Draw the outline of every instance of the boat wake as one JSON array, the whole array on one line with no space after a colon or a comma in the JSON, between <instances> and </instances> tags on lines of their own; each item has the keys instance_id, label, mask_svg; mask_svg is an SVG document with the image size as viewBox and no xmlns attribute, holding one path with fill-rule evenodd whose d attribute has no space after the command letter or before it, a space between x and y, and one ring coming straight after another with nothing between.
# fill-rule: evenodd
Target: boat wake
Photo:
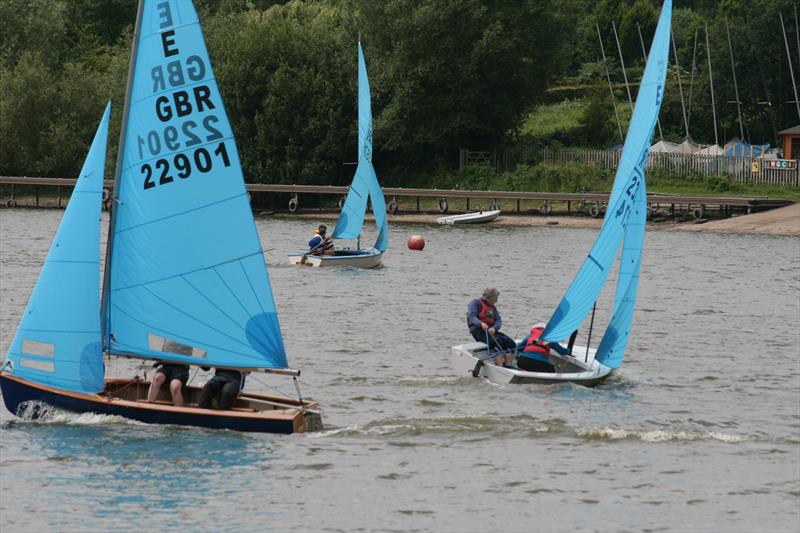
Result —
<instances>
[{"instance_id":1,"label":"boat wake","mask_svg":"<svg viewBox=\"0 0 800 533\"><path fill-rule=\"evenodd\" d=\"M21 403L17 413L17 420L12 423L31 423L65 425L80 425L89 426L118 424L141 425L141 422L119 416L94 413L75 413L59 409L45 403L34 401Z\"/></svg>"},{"instance_id":2,"label":"boat wake","mask_svg":"<svg viewBox=\"0 0 800 533\"><path fill-rule=\"evenodd\" d=\"M462 435L472 441L505 438L533 438L553 435L592 441L625 441L636 440L649 443L699 441L715 441L725 443L737 443L752 440L745 436L715 431L697 431L681 429L629 429L609 426L595 427L575 427L568 424L565 420L557 418L547 419L539 419L525 415L511 416L477 415L479 416L421 418L393 418L375 421L362 425L331 429L314 434L314 438L341 437L411 437L438 436L442 434Z\"/></svg>"},{"instance_id":3,"label":"boat wake","mask_svg":"<svg viewBox=\"0 0 800 533\"><path fill-rule=\"evenodd\" d=\"M699 441L717 441L727 443L738 443L748 440L745 436L729 434L718 432L705 432L678 430L629 430L611 427L580 429L576 431L577 436L593 440L615 441L622 440L639 440L645 442L676 442Z\"/></svg>"}]
</instances>

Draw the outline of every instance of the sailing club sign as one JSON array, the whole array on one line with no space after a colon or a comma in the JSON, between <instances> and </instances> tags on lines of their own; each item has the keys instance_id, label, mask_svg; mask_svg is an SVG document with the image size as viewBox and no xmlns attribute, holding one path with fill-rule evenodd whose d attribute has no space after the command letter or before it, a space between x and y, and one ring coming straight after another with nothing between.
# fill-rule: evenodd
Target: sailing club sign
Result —
<instances>
[{"instance_id":1,"label":"sailing club sign","mask_svg":"<svg viewBox=\"0 0 800 533\"><path fill-rule=\"evenodd\" d=\"M762 170L797 170L797 160L776 159L774 160L760 160L752 162L752 173L758 173Z\"/></svg>"}]
</instances>

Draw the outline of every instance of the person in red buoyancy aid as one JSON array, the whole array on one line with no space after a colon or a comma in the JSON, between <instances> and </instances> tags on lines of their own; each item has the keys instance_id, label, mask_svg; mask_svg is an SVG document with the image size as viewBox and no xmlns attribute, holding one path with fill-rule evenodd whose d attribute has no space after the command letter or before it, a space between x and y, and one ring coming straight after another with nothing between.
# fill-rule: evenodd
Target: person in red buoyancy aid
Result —
<instances>
[{"instance_id":1,"label":"person in red buoyancy aid","mask_svg":"<svg viewBox=\"0 0 800 533\"><path fill-rule=\"evenodd\" d=\"M533 372L553 372L556 370L549 361L549 355L551 349L562 355L567 355L571 352L557 343L541 342L538 340L547 325L541 322L536 324L532 327L528 336L518 344L519 356L517 360L517 365L520 369Z\"/></svg>"},{"instance_id":2,"label":"person in red buoyancy aid","mask_svg":"<svg viewBox=\"0 0 800 533\"><path fill-rule=\"evenodd\" d=\"M499 291L492 287L484 289L482 297L471 300L468 305L467 322L470 333L476 341L487 342L488 337L489 348L493 351L508 352L499 354L494 360L495 364L505 366L511 366L513 359L513 352L517 343L512 339L499 331L502 324L502 320L499 312L495 306L499 296Z\"/></svg>"}]
</instances>

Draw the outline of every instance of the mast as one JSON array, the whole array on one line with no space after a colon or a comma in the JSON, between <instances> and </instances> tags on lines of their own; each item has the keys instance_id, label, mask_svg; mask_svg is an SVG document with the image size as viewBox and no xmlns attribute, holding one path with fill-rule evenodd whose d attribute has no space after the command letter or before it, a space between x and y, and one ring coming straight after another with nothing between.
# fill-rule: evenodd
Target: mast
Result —
<instances>
[{"instance_id":1,"label":"mast","mask_svg":"<svg viewBox=\"0 0 800 533\"><path fill-rule=\"evenodd\" d=\"M612 26L619 55L622 70L626 88L628 99L632 111L633 109L633 104L629 85L625 68L623 56L621 49L620 43L614 21L612 21Z\"/></svg>"},{"instance_id":2,"label":"mast","mask_svg":"<svg viewBox=\"0 0 800 533\"><path fill-rule=\"evenodd\" d=\"M601 52L608 82L611 94L612 103L620 136L623 143L625 138L622 132L619 116L617 109L609 72L604 51L602 40L598 24L596 24L596 28L600 45Z\"/></svg>"},{"instance_id":3,"label":"mast","mask_svg":"<svg viewBox=\"0 0 800 533\"><path fill-rule=\"evenodd\" d=\"M726 30L732 68L736 102L740 129L740 138L743 142L745 140L744 129L742 120L741 105L738 90L738 85L736 77L732 46L728 22L726 16L725 20Z\"/></svg>"},{"instance_id":4,"label":"mast","mask_svg":"<svg viewBox=\"0 0 800 533\"><path fill-rule=\"evenodd\" d=\"M696 28L694 39L692 62L692 65L690 77L690 82L688 103L687 120L687 130L691 119L691 115L694 79L696 67L696 55L697 47L698 31Z\"/></svg>"},{"instance_id":5,"label":"mast","mask_svg":"<svg viewBox=\"0 0 800 533\"><path fill-rule=\"evenodd\" d=\"M128 78L121 125L120 136L114 179L114 188L111 200L110 213L102 292L101 309L102 341L104 351L110 351L110 300L111 262L114 239L114 232L116 220L117 202L119 194L124 156L125 139L130 109L133 78L137 57L139 39L143 14L144 0L139 0L138 5L129 65Z\"/></svg>"},{"instance_id":6,"label":"mast","mask_svg":"<svg viewBox=\"0 0 800 533\"><path fill-rule=\"evenodd\" d=\"M800 28L798 25L797 4L795 2L794 7L795 32L796 36L798 53L798 57L800 60Z\"/></svg>"},{"instance_id":7,"label":"mast","mask_svg":"<svg viewBox=\"0 0 800 533\"><path fill-rule=\"evenodd\" d=\"M639 37L642 50L643 57L645 68L647 61L647 55L643 40L643 39L639 23L637 21L637 29ZM657 118L657 123L660 139L660 140L664 140L663 134L660 121L660 118Z\"/></svg>"},{"instance_id":8,"label":"mast","mask_svg":"<svg viewBox=\"0 0 800 533\"><path fill-rule=\"evenodd\" d=\"M713 85L713 79L711 63L708 30L706 21L705 25L706 43L706 47L709 71L710 89L711 93L712 109L715 137L715 145L719 145L718 137L717 124L716 112L715 107L715 101Z\"/></svg>"},{"instance_id":9,"label":"mast","mask_svg":"<svg viewBox=\"0 0 800 533\"><path fill-rule=\"evenodd\" d=\"M674 33L671 27L670 31L673 53L675 59L677 79L679 87L679 90L682 108L683 118L685 129L687 139L689 135L688 123L684 98L682 87L678 57L675 42Z\"/></svg>"},{"instance_id":10,"label":"mast","mask_svg":"<svg viewBox=\"0 0 800 533\"><path fill-rule=\"evenodd\" d=\"M787 53L787 57L789 64L789 68L795 99L795 103L797 107L798 114L798 118L800 118L800 101L798 101L798 97L797 88L795 81L793 70L791 55L790 56L788 41L786 35L784 23L782 16L782 13L779 12L783 35Z\"/></svg>"}]
</instances>

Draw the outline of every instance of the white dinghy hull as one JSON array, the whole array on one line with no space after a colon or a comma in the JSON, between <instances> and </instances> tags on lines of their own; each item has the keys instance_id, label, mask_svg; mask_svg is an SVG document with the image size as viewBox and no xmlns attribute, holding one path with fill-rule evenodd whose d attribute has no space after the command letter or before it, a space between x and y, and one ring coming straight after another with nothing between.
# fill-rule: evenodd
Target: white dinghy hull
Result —
<instances>
[{"instance_id":1,"label":"white dinghy hull","mask_svg":"<svg viewBox=\"0 0 800 533\"><path fill-rule=\"evenodd\" d=\"M459 224L477 224L490 222L496 219L500 214L500 210L494 210L490 211L484 211L461 214L438 218L437 221L440 224L448 224L452 225Z\"/></svg>"},{"instance_id":2,"label":"white dinghy hull","mask_svg":"<svg viewBox=\"0 0 800 533\"><path fill-rule=\"evenodd\" d=\"M349 249L337 250L334 256L300 254L289 254L289 262L293 265L302 265L316 267L349 267L365 269L370 269L381 265L382 261L383 253L373 247L369 249L359 249L353 250Z\"/></svg>"},{"instance_id":3,"label":"white dinghy hull","mask_svg":"<svg viewBox=\"0 0 800 533\"><path fill-rule=\"evenodd\" d=\"M565 356L554 354L549 355L550 362L556 369L555 373L531 372L514 368L497 367L490 359L480 362L487 357L486 343L475 342L451 347L449 356L451 363L459 375L466 376L483 377L498 385L537 383L537 384L574 383L589 387L597 385L611 374L612 369L594 360L594 349L589 349L587 363L579 354L586 354L586 347L575 346L573 350L579 357Z\"/></svg>"}]
</instances>

